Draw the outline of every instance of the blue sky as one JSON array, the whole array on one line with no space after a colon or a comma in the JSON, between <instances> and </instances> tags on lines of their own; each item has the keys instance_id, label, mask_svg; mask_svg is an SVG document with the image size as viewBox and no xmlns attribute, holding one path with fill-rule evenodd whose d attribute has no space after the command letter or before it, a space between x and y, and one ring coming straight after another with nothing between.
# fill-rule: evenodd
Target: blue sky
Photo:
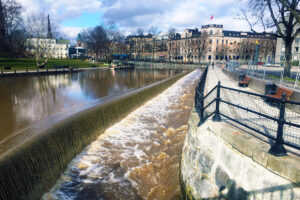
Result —
<instances>
[{"instance_id":1,"label":"blue sky","mask_svg":"<svg viewBox=\"0 0 300 200\"><path fill-rule=\"evenodd\" d=\"M226 30L248 31L249 28L246 22L236 19L240 12L240 8L246 0L157 0L17 0L24 6L24 15L41 12L49 13L51 18L60 24L62 30L67 38L74 39L78 33L85 28L95 26L107 21L114 21L125 35L132 34L140 27L146 32L152 26L157 26L162 32L166 32L170 27L174 27L178 32L182 32L185 28L192 28L196 27L201 28L202 25L211 23L222 24ZM210 20L211 15L214 15L214 19Z\"/></svg>"},{"instance_id":2,"label":"blue sky","mask_svg":"<svg viewBox=\"0 0 300 200\"><path fill-rule=\"evenodd\" d=\"M73 18L62 20L62 22L60 23L62 26L71 27L86 28L94 26L102 23L103 22L102 18L102 14L101 12L93 13L84 12L79 16L77 16Z\"/></svg>"}]
</instances>

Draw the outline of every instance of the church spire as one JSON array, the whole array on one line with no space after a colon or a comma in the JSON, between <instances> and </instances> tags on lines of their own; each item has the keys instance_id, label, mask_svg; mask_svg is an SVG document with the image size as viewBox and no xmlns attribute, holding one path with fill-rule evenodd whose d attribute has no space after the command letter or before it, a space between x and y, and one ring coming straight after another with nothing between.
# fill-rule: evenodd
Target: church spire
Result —
<instances>
[{"instance_id":1,"label":"church spire","mask_svg":"<svg viewBox=\"0 0 300 200\"><path fill-rule=\"evenodd\" d=\"M52 38L53 37L52 34L51 29L50 20L49 13L48 16L48 29L47 38Z\"/></svg>"}]
</instances>

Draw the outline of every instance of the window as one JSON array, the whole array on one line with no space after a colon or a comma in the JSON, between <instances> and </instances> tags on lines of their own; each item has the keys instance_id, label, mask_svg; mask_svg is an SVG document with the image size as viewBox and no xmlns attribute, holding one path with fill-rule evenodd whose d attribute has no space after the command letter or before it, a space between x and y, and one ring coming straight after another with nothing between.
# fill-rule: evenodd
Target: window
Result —
<instances>
[{"instance_id":1,"label":"window","mask_svg":"<svg viewBox=\"0 0 300 200\"><path fill-rule=\"evenodd\" d=\"M300 40L300 38L296 38L295 41L296 44L299 44Z\"/></svg>"},{"instance_id":2,"label":"window","mask_svg":"<svg viewBox=\"0 0 300 200\"><path fill-rule=\"evenodd\" d=\"M210 39L209 42L209 44L212 44L212 39Z\"/></svg>"},{"instance_id":3,"label":"window","mask_svg":"<svg viewBox=\"0 0 300 200\"><path fill-rule=\"evenodd\" d=\"M226 44L228 44L228 40L226 40Z\"/></svg>"},{"instance_id":4,"label":"window","mask_svg":"<svg viewBox=\"0 0 300 200\"><path fill-rule=\"evenodd\" d=\"M224 40L222 40L222 44L224 44Z\"/></svg>"},{"instance_id":5,"label":"window","mask_svg":"<svg viewBox=\"0 0 300 200\"><path fill-rule=\"evenodd\" d=\"M211 55L209 55L208 58L208 60L211 60Z\"/></svg>"},{"instance_id":6,"label":"window","mask_svg":"<svg viewBox=\"0 0 300 200\"><path fill-rule=\"evenodd\" d=\"M281 51L284 52L285 52L285 47L282 47Z\"/></svg>"},{"instance_id":7,"label":"window","mask_svg":"<svg viewBox=\"0 0 300 200\"><path fill-rule=\"evenodd\" d=\"M213 30L210 30L210 35L213 35Z\"/></svg>"},{"instance_id":8,"label":"window","mask_svg":"<svg viewBox=\"0 0 300 200\"><path fill-rule=\"evenodd\" d=\"M218 45L219 41L217 38L217 43Z\"/></svg>"},{"instance_id":9,"label":"window","mask_svg":"<svg viewBox=\"0 0 300 200\"><path fill-rule=\"evenodd\" d=\"M299 48L300 47L295 47L295 52L298 52Z\"/></svg>"}]
</instances>

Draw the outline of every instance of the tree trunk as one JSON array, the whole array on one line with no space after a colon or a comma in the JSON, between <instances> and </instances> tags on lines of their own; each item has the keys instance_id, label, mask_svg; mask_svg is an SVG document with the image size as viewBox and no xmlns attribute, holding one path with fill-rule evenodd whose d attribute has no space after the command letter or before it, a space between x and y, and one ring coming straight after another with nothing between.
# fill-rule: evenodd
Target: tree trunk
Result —
<instances>
[{"instance_id":1,"label":"tree trunk","mask_svg":"<svg viewBox=\"0 0 300 200\"><path fill-rule=\"evenodd\" d=\"M291 75L291 69L292 65L291 67L292 63L291 64L292 56L292 42L290 41L286 41L285 44L285 53L286 61L284 71L284 77L290 77Z\"/></svg>"}]
</instances>

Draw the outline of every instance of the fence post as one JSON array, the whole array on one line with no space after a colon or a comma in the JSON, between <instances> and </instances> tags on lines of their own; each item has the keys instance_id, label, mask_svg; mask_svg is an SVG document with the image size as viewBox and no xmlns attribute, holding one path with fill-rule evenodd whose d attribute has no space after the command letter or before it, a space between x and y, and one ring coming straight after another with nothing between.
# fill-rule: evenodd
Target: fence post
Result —
<instances>
[{"instance_id":1,"label":"fence post","mask_svg":"<svg viewBox=\"0 0 300 200\"><path fill-rule=\"evenodd\" d=\"M222 82L218 81L217 90L216 105L216 110L214 115L212 119L213 121L217 122L221 121L220 110L219 112L220 97L220 89L221 83Z\"/></svg>"},{"instance_id":2,"label":"fence post","mask_svg":"<svg viewBox=\"0 0 300 200\"><path fill-rule=\"evenodd\" d=\"M286 95L284 92L282 95L282 100L281 98L279 109L280 109L279 114L279 118L277 122L278 122L277 134L276 138L275 143L270 149L269 152L275 155L276 156L282 156L286 155L287 152L283 145L283 131L285 119L285 111L286 99Z\"/></svg>"}]
</instances>

